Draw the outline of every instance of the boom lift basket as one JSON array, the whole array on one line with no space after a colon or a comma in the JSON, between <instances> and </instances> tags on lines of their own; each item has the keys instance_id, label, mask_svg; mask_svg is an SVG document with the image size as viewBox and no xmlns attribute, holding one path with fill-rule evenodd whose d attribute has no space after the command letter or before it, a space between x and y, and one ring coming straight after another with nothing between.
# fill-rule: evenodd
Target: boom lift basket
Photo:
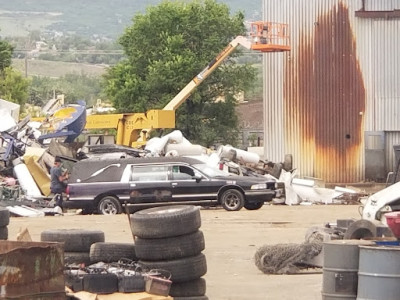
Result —
<instances>
[{"instance_id":1,"label":"boom lift basket","mask_svg":"<svg viewBox=\"0 0 400 300\"><path fill-rule=\"evenodd\" d=\"M251 48L253 50L257 50L263 52L277 52L290 51L289 31L288 24L283 23L269 22L258 21L251 23L250 33L251 43L252 43Z\"/></svg>"}]
</instances>

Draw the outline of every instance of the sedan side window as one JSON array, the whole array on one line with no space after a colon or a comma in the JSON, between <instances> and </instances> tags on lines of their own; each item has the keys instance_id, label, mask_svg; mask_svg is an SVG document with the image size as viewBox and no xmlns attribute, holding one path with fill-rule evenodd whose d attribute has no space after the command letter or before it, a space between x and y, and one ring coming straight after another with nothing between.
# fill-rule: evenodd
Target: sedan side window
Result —
<instances>
[{"instance_id":1,"label":"sedan side window","mask_svg":"<svg viewBox=\"0 0 400 300\"><path fill-rule=\"evenodd\" d=\"M133 166L131 176L131 181L164 181L168 180L168 167L166 166Z\"/></svg>"},{"instance_id":2,"label":"sedan side window","mask_svg":"<svg viewBox=\"0 0 400 300\"><path fill-rule=\"evenodd\" d=\"M188 180L192 179L195 174L193 169L189 167L185 166L178 166L176 165L172 167L172 179L175 180Z\"/></svg>"}]
</instances>

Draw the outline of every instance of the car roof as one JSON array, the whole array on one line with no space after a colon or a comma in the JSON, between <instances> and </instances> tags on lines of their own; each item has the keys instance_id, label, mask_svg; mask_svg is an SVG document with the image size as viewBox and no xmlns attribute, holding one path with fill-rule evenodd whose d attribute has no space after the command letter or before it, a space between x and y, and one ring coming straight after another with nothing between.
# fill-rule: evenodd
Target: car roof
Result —
<instances>
[{"instance_id":1,"label":"car roof","mask_svg":"<svg viewBox=\"0 0 400 300\"><path fill-rule=\"evenodd\" d=\"M195 158L185 157L154 157L132 158L122 158L118 159L112 158L103 159L98 157L94 158L90 158L79 161L74 164L70 178L70 182L75 182L77 178L82 179L88 178L95 172L110 165L114 164L118 164L121 166L110 168L104 175L112 172L112 177L120 178L127 164L135 164L139 165L146 164L165 164L180 163L192 165L193 164L203 164L205 163Z\"/></svg>"}]
</instances>

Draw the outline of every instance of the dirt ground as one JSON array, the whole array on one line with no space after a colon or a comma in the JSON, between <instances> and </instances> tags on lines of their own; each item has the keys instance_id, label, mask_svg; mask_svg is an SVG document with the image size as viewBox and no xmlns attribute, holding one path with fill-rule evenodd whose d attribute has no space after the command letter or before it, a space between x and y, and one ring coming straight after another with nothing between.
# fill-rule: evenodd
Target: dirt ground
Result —
<instances>
[{"instance_id":1,"label":"dirt ground","mask_svg":"<svg viewBox=\"0 0 400 300\"><path fill-rule=\"evenodd\" d=\"M357 205L314 205L306 206L266 205L257 211L248 211L244 209L237 212L228 212L222 209L201 209L202 224L201 228L205 237L206 249L202 252L206 255L208 270L204 277L207 283L207 296L213 300L240 300L244 299L261 300L286 300L306 300L321 299L322 279L322 269L315 268L304 274L298 275L267 275L258 270L254 263L253 257L258 247L266 244L291 243L303 243L306 230L312 226L319 226L328 222L334 222L338 219L351 218L360 219ZM61 229L76 228L101 230L105 232L106 242L133 242L127 215L106 216L96 215L73 215L69 213L63 216L52 216L37 218L12 217L9 226L9 240L15 240L20 229L27 227L33 240L40 241L40 233L46 229Z\"/></svg>"}]
</instances>

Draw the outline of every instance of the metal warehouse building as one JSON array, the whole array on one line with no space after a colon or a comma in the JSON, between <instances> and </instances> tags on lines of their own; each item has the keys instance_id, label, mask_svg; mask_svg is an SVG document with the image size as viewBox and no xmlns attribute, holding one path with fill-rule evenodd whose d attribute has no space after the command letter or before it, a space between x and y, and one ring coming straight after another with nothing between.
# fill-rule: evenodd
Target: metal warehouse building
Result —
<instances>
[{"instance_id":1,"label":"metal warehouse building","mask_svg":"<svg viewBox=\"0 0 400 300\"><path fill-rule=\"evenodd\" d=\"M293 154L294 166L298 169L299 175L319 178L331 183L352 183L367 180L386 180L387 172L393 170L395 162L393 146L400 143L400 0L264 0L263 7L265 20L290 24L291 52L264 54L264 147L265 157L272 161L281 161L284 153Z\"/></svg>"}]
</instances>

